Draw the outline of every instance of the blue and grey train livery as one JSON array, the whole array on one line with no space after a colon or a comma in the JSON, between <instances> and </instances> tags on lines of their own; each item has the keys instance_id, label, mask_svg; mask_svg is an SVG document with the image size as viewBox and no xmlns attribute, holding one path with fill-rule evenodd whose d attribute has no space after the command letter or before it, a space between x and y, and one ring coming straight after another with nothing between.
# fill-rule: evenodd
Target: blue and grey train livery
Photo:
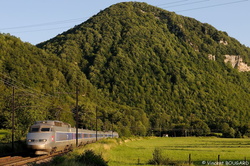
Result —
<instances>
[{"instance_id":1,"label":"blue and grey train livery","mask_svg":"<svg viewBox=\"0 0 250 166\"><path fill-rule=\"evenodd\" d=\"M60 121L44 120L46 121L38 121L36 122L31 126L26 140L28 148L34 151L36 155L52 153L56 151L60 151L67 150L71 149L76 146L76 128L71 128L70 124L65 123ZM96 131L83 129L78 129L78 145L81 145L93 142L100 139L118 137L118 133L116 132L111 132L113 131L106 132L98 131L97 134L97 138L96 135Z\"/></svg>"}]
</instances>

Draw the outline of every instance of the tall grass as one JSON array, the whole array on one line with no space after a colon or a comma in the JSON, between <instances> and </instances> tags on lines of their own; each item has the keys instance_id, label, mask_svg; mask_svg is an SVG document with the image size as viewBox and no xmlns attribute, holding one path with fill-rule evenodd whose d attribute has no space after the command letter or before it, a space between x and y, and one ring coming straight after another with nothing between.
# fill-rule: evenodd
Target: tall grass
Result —
<instances>
[{"instance_id":1,"label":"tall grass","mask_svg":"<svg viewBox=\"0 0 250 166\"><path fill-rule=\"evenodd\" d=\"M91 151L92 153L93 151L93 155L98 157L101 158L108 163L110 158L110 154L109 153L111 149L118 146L128 142L141 139L142 138L114 138L110 139L106 139L100 140L98 142L90 144L88 144L84 146L73 150L74 151L64 156L57 157L53 159L52 163L50 165L58 166L79 165L84 165L83 162L79 161L79 157L80 157L87 152Z\"/></svg>"},{"instance_id":2,"label":"tall grass","mask_svg":"<svg viewBox=\"0 0 250 166\"><path fill-rule=\"evenodd\" d=\"M110 159L109 165L113 166L120 165L118 166L127 165L136 165L141 164L146 165L151 158L152 160L154 149L159 147L162 151L163 156L167 159L176 163L189 163L189 157L191 154L191 160L194 164L198 165L202 165L202 161L217 161L219 154L221 161L242 161L246 159L244 158L250 159L250 139L236 139L212 138L202 137L204 138L194 137L185 137L180 138L162 138L146 139L138 141L129 142L116 147L110 150Z\"/></svg>"},{"instance_id":3,"label":"tall grass","mask_svg":"<svg viewBox=\"0 0 250 166\"><path fill-rule=\"evenodd\" d=\"M7 134L10 134L10 131L9 130L1 129L0 130L0 140L4 138Z\"/></svg>"},{"instance_id":4,"label":"tall grass","mask_svg":"<svg viewBox=\"0 0 250 166\"><path fill-rule=\"evenodd\" d=\"M233 139L227 138L205 137L194 137L160 138L151 137L149 138L129 138L107 139L98 141L97 143L89 144L81 148L75 150L71 153L58 159L56 157L55 160L61 161L60 164L52 164L61 166L68 165L82 165L77 160L82 154L88 150L92 150L97 156L101 156L110 166L143 165L149 165L150 161L157 159L155 155L155 149L160 149L161 153L161 160L167 160L167 162L172 163L176 165L188 165L189 161L189 155L191 158L191 162L195 165L208 165L208 162L216 162L218 159L218 155L220 155L220 161L243 161L248 158L250 164L250 139ZM206 164L202 164L205 160Z\"/></svg>"}]
</instances>

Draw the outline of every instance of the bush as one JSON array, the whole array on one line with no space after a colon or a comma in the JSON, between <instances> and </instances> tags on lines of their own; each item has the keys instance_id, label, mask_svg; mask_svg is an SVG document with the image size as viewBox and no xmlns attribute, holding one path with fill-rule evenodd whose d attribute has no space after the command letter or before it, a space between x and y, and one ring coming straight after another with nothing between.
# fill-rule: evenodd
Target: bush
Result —
<instances>
[{"instance_id":1,"label":"bush","mask_svg":"<svg viewBox=\"0 0 250 166\"><path fill-rule=\"evenodd\" d=\"M57 165L63 163L65 159L63 156L58 156L54 158L53 157L52 164Z\"/></svg>"},{"instance_id":2,"label":"bush","mask_svg":"<svg viewBox=\"0 0 250 166\"><path fill-rule=\"evenodd\" d=\"M12 146L12 144L10 143L0 143L0 156L3 155L10 154L8 153L13 153ZM14 145L15 152L24 152L28 151L27 146L25 141L16 141L15 140Z\"/></svg>"},{"instance_id":3,"label":"bush","mask_svg":"<svg viewBox=\"0 0 250 166\"><path fill-rule=\"evenodd\" d=\"M101 155L99 155L95 154L93 150L86 150L83 154L77 157L76 160L79 162L81 162L87 165L94 166L108 166L107 162L103 159Z\"/></svg>"},{"instance_id":4,"label":"bush","mask_svg":"<svg viewBox=\"0 0 250 166\"><path fill-rule=\"evenodd\" d=\"M7 133L3 136L2 137L0 140L1 143L10 143L12 141L12 137L11 133Z\"/></svg>"},{"instance_id":5,"label":"bush","mask_svg":"<svg viewBox=\"0 0 250 166\"><path fill-rule=\"evenodd\" d=\"M149 160L148 164L159 165L168 165L170 160L168 159L170 158L165 158L162 154L162 150L158 148L155 148L153 154L153 159Z\"/></svg>"}]
</instances>

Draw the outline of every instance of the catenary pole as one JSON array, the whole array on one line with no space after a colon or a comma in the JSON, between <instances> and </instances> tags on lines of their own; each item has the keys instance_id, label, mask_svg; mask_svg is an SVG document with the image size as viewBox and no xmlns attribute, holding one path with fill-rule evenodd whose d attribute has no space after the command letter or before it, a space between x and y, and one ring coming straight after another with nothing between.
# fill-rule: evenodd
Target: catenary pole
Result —
<instances>
[{"instance_id":1,"label":"catenary pole","mask_svg":"<svg viewBox=\"0 0 250 166\"><path fill-rule=\"evenodd\" d=\"M79 91L77 86L76 89L76 147L78 147L78 118L79 120L78 113L78 99Z\"/></svg>"},{"instance_id":2,"label":"catenary pole","mask_svg":"<svg viewBox=\"0 0 250 166\"><path fill-rule=\"evenodd\" d=\"M15 150L14 145L14 137L15 123L15 89L13 86L12 95L12 152L16 151Z\"/></svg>"},{"instance_id":3,"label":"catenary pole","mask_svg":"<svg viewBox=\"0 0 250 166\"><path fill-rule=\"evenodd\" d=\"M96 142L97 140L97 105L96 107Z\"/></svg>"}]
</instances>

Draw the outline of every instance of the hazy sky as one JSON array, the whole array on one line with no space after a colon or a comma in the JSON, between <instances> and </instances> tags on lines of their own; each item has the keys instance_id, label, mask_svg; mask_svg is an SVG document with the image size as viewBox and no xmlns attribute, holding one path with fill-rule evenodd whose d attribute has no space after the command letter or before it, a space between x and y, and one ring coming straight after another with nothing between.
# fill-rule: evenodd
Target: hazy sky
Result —
<instances>
[{"instance_id":1,"label":"hazy sky","mask_svg":"<svg viewBox=\"0 0 250 166\"><path fill-rule=\"evenodd\" d=\"M121 1L119 0L21 0L0 0L1 7L0 14L0 33L9 33L20 38L22 41L29 42L32 44L37 44L47 40L85 21L90 17L96 14L100 11L114 4L121 2L125 2L126 0ZM143 0L145 1L137 0L140 2L144 2L164 9L169 11L173 11L181 15L194 18L204 23L207 23L215 27L216 29L227 32L230 36L235 38L245 45L250 47L250 23L249 19L250 13L250 0Z\"/></svg>"}]
</instances>

